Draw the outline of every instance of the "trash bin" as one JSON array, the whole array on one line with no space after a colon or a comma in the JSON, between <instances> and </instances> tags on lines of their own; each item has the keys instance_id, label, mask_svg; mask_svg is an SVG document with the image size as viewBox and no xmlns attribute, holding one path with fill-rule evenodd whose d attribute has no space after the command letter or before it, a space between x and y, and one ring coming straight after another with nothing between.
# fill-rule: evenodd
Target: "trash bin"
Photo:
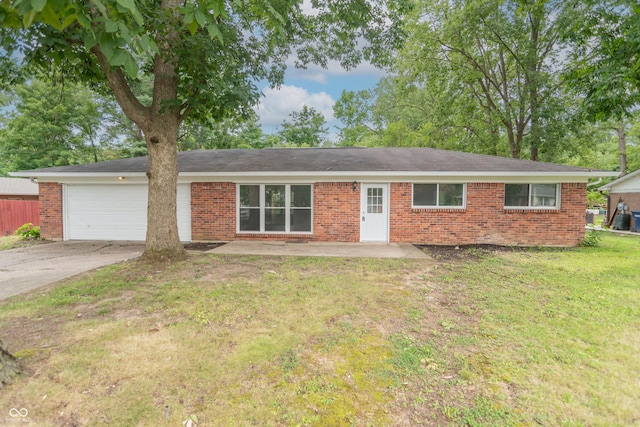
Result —
<instances>
[{"instance_id":1,"label":"trash bin","mask_svg":"<svg viewBox=\"0 0 640 427\"><path fill-rule=\"evenodd\" d=\"M586 223L587 225L592 224L594 224L594 214L591 212L587 211L586 214Z\"/></svg>"},{"instance_id":2,"label":"trash bin","mask_svg":"<svg viewBox=\"0 0 640 427\"><path fill-rule=\"evenodd\" d=\"M639 233L640 233L640 211L631 211L632 217L633 215L635 231Z\"/></svg>"}]
</instances>

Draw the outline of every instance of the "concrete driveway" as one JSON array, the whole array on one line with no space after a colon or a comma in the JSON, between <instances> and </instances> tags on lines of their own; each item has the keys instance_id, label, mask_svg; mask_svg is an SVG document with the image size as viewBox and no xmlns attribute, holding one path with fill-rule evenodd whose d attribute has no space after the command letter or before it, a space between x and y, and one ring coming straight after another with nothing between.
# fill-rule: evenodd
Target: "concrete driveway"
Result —
<instances>
[{"instance_id":1,"label":"concrete driveway","mask_svg":"<svg viewBox=\"0 0 640 427\"><path fill-rule=\"evenodd\" d=\"M67 241L41 244L22 248L0 251L0 300L2 300L89 270L123 261L141 256L144 250L144 244L137 242L112 242L82 241Z\"/></svg>"}]
</instances>

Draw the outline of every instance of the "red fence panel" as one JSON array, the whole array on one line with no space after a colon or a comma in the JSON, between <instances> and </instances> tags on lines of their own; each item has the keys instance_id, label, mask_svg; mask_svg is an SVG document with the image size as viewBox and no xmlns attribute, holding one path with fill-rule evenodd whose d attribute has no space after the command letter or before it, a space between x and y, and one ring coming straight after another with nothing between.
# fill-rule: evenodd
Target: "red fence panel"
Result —
<instances>
[{"instance_id":1,"label":"red fence panel","mask_svg":"<svg viewBox=\"0 0 640 427\"><path fill-rule=\"evenodd\" d=\"M26 223L32 223L35 225L40 225L39 216L39 201L35 200L0 200L0 235L6 235L13 234L17 228Z\"/></svg>"}]
</instances>

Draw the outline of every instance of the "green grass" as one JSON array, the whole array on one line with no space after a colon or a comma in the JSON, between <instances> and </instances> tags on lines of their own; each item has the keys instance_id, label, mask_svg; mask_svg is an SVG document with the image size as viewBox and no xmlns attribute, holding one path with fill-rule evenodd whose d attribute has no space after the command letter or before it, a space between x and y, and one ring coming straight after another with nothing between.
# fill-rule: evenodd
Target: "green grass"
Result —
<instances>
[{"instance_id":1,"label":"green grass","mask_svg":"<svg viewBox=\"0 0 640 427\"><path fill-rule=\"evenodd\" d=\"M22 238L19 236L9 235L11 236L0 236L0 251L14 248L20 246L21 242L22 242Z\"/></svg>"},{"instance_id":2,"label":"green grass","mask_svg":"<svg viewBox=\"0 0 640 427\"><path fill-rule=\"evenodd\" d=\"M195 255L185 262L168 265L133 262L105 268L27 296L13 298L0 304L0 326L3 340L25 365L27 373L0 393L0 408L28 407L30 420L37 425L178 425L193 414L201 425L322 426L365 425L540 426L632 425L639 422L640 378L640 238L605 234L599 246L573 249L529 249L501 252L469 250L463 260L393 260Z\"/></svg>"}]
</instances>

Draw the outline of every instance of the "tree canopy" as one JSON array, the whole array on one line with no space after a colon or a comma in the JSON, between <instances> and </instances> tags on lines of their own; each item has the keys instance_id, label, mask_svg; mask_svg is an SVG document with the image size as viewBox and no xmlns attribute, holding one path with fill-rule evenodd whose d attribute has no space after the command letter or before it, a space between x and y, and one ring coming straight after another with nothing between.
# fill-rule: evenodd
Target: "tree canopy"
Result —
<instances>
[{"instance_id":1,"label":"tree canopy","mask_svg":"<svg viewBox=\"0 0 640 427\"><path fill-rule=\"evenodd\" d=\"M324 116L315 109L304 105L300 111L295 111L290 114L291 121L283 121L281 129L278 131L278 135L281 139L281 145L296 147L319 147L328 142L328 130Z\"/></svg>"}]
</instances>

